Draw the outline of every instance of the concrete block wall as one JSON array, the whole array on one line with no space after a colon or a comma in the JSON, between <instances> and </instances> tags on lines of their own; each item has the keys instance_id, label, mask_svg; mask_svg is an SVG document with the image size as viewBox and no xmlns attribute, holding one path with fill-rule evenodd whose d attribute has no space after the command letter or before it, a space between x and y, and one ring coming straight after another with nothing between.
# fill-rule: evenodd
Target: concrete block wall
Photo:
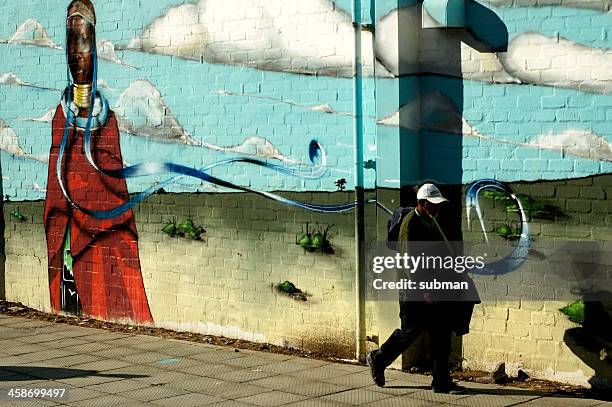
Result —
<instances>
[{"instance_id":1,"label":"concrete block wall","mask_svg":"<svg viewBox=\"0 0 612 407\"><path fill-rule=\"evenodd\" d=\"M612 372L605 360L596 365L589 363L590 359L573 352L567 337L568 330L580 326L558 310L568 305L572 301L552 301L551 297L538 302L527 298L508 301L485 301L476 307L470 328L470 334L464 337L462 354L464 367L490 371L499 362L504 361L512 375L521 369L536 377L588 386L600 380L609 379ZM510 184L516 194L524 194L539 202L547 204L554 214L550 219L532 219L528 224L534 246L568 241L612 241L612 220L609 215L612 211L610 200L612 176L606 175L581 179L546 182ZM481 198L486 227L490 238L496 240L495 228L518 220L517 214L506 213L504 201ZM516 271L517 282L526 290L540 286L542 292L551 288L546 284L545 269L529 274L521 270ZM464 218L464 237L466 241L478 241L483 238L479 226L475 220L469 230ZM612 309L609 303L605 307ZM528 279L530 275L537 278Z\"/></svg>"},{"instance_id":2,"label":"concrete block wall","mask_svg":"<svg viewBox=\"0 0 612 407\"><path fill-rule=\"evenodd\" d=\"M135 217L141 226L141 249L145 283L156 325L174 329L208 333L316 351L321 351L349 357L354 353L354 262L353 219L351 214L331 215L324 221L318 216L287 208L260 197L231 194L159 195L139 209ZM309 253L294 243L305 231L306 221L313 227L334 224L331 239L335 254ZM195 224L205 226L206 232L202 242L170 237L159 232L165 221L174 216L191 216ZM289 280L307 294L307 301L299 301L279 294L272 286ZM294 194L295 197L321 202L351 201L352 194L322 194Z\"/></svg>"},{"instance_id":3,"label":"concrete block wall","mask_svg":"<svg viewBox=\"0 0 612 407\"><path fill-rule=\"evenodd\" d=\"M354 280L354 220L351 214L330 215L324 219L316 215L278 205L262 197L240 194L157 194L139 206L135 214L139 236L139 251L145 287L155 326L269 343L346 357L354 356L355 293ZM4 202L6 256L6 300L20 302L37 309L50 312L46 246L42 222L43 202ZM335 253L307 252L296 244L296 239L304 233L306 221L313 228L332 226L330 237ZM189 219L206 229L201 241L169 236L161 232L167 221ZM292 193L289 197L324 202L346 202L353 199L353 193ZM307 294L307 301L302 301L280 294L273 286L288 280ZM27 218L21 223L9 214L17 209ZM374 224L370 210L370 224Z\"/></svg>"}]
</instances>

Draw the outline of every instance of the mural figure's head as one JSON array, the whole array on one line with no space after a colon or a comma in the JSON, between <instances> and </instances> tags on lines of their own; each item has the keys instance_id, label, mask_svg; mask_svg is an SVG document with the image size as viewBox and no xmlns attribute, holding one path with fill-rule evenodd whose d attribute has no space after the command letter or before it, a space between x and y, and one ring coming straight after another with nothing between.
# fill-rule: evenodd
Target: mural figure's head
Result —
<instances>
[{"instance_id":1,"label":"mural figure's head","mask_svg":"<svg viewBox=\"0 0 612 407\"><path fill-rule=\"evenodd\" d=\"M94 7L90 0L73 0L68 7L67 12L67 49L68 63L74 84L91 84L93 81L93 76L95 37L95 29L96 19Z\"/></svg>"}]
</instances>

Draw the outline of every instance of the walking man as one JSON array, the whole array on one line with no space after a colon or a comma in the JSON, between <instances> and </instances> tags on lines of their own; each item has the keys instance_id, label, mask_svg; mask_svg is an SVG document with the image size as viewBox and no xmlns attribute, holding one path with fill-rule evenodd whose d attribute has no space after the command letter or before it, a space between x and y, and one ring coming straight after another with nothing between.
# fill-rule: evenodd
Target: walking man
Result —
<instances>
[{"instance_id":1,"label":"walking man","mask_svg":"<svg viewBox=\"0 0 612 407\"><path fill-rule=\"evenodd\" d=\"M384 344L378 349L368 354L366 360L371 372L374 383L381 387L385 386L384 370L416 340L423 329L429 330L431 341L431 351L433 358L433 371L432 390L437 393L445 393L462 394L465 389L455 384L450 377L449 370L449 362L451 347L451 336L454 329L459 334L467 333L467 329L460 333L455 329L453 320L457 315L454 308L457 304L452 302L434 300L435 296L430 292L421 292L417 301L413 296L410 301L400 300L400 310L401 328L394 331ZM411 254L410 242L441 242L447 240L436 220L441 204L448 201L434 184L425 184L417 191L417 207L407 215L401 224L398 241L398 245L404 253Z\"/></svg>"}]
</instances>

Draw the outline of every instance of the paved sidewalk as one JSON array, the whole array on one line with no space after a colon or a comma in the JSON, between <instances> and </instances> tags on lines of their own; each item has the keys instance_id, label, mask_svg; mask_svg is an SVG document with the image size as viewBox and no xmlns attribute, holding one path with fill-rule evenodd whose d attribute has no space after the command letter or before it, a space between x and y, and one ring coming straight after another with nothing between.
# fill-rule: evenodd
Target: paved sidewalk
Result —
<instances>
[{"instance_id":1,"label":"paved sidewalk","mask_svg":"<svg viewBox=\"0 0 612 407\"><path fill-rule=\"evenodd\" d=\"M435 394L429 390L429 377L387 370L387 387L379 388L372 384L368 368L275 354L229 348L147 336L127 334L0 315L0 392L5 397L9 389L34 389L67 388L68 399L33 399L16 401L0 400L0 406L177 406L181 407L200 406L230 407L275 406L307 407L312 406L366 406L370 407L473 406L612 406L603 401L543 396L533 391L498 386L467 383L469 394L459 396Z\"/></svg>"}]
</instances>

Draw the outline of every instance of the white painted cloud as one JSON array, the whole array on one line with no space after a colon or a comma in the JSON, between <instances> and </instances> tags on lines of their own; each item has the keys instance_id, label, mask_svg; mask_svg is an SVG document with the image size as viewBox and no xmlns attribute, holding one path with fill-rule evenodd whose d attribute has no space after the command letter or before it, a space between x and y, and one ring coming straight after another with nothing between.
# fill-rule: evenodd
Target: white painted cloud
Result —
<instances>
[{"instance_id":1,"label":"white painted cloud","mask_svg":"<svg viewBox=\"0 0 612 407\"><path fill-rule=\"evenodd\" d=\"M559 151L567 155L598 161L605 161L612 162L612 144L602 137L588 130L572 129L556 134L551 132L537 137L527 142L522 142L500 139L482 134L464 118L453 101L448 97L436 91L424 94L420 101L413 101L404 105L396 112L378 121L382 125L405 128L414 131L435 131L472 137L476 137L483 140L509 145ZM461 122L461 129L457 124Z\"/></svg>"},{"instance_id":2,"label":"white painted cloud","mask_svg":"<svg viewBox=\"0 0 612 407\"><path fill-rule=\"evenodd\" d=\"M482 53L465 44L461 44L461 73L454 72L451 67L440 63L440 58L422 63L421 68L432 72L479 81L499 83L514 83L533 84L571 89L604 94L612 94L612 49L589 47L564 38L548 37L536 32L525 32L516 36L508 45L507 52L491 53ZM440 42L440 47L445 46Z\"/></svg>"},{"instance_id":3,"label":"white painted cloud","mask_svg":"<svg viewBox=\"0 0 612 407\"><path fill-rule=\"evenodd\" d=\"M508 73L523 82L564 88L577 89L605 94L612 93L612 50L588 47L563 38L547 37L535 32L525 32L514 38L508 46L508 52L499 54L500 62Z\"/></svg>"},{"instance_id":4,"label":"white painted cloud","mask_svg":"<svg viewBox=\"0 0 612 407\"><path fill-rule=\"evenodd\" d=\"M60 90L58 89L50 88L36 85L25 82L14 73L12 72L7 72L0 74L0 85L18 86L36 88L36 89L53 90Z\"/></svg>"},{"instance_id":5,"label":"white painted cloud","mask_svg":"<svg viewBox=\"0 0 612 407\"><path fill-rule=\"evenodd\" d=\"M110 91L110 92L114 92L116 89L111 87L104 79L98 79L97 82L97 88L100 89L106 89Z\"/></svg>"},{"instance_id":6,"label":"white painted cloud","mask_svg":"<svg viewBox=\"0 0 612 407\"><path fill-rule=\"evenodd\" d=\"M46 188L41 187L38 183L34 183L31 185L31 189L45 193L47 192Z\"/></svg>"},{"instance_id":7,"label":"white painted cloud","mask_svg":"<svg viewBox=\"0 0 612 407\"><path fill-rule=\"evenodd\" d=\"M8 152L8 153L18 157L25 157L26 153L25 152L20 145L17 134L6 123L0 119L0 150Z\"/></svg>"},{"instance_id":8,"label":"white painted cloud","mask_svg":"<svg viewBox=\"0 0 612 407\"><path fill-rule=\"evenodd\" d=\"M267 159L276 159L287 163L298 164L299 162L285 156L269 141L263 137L253 136L246 138L242 144L234 146L220 146L204 142L199 142L184 130L163 100L159 91L149 82L145 80L139 80L134 82L122 93L113 109L116 115L120 131L136 136L144 137L161 142L172 143L205 148L216 151L252 156Z\"/></svg>"},{"instance_id":9,"label":"white painted cloud","mask_svg":"<svg viewBox=\"0 0 612 407\"><path fill-rule=\"evenodd\" d=\"M612 0L480 0L482 3L494 6L518 6L533 7L556 6L575 8L582 8L609 11L608 10L612 9Z\"/></svg>"},{"instance_id":10,"label":"white painted cloud","mask_svg":"<svg viewBox=\"0 0 612 407\"><path fill-rule=\"evenodd\" d=\"M525 32L518 35L508 44L507 52L492 53L480 52L463 43L458 54L456 44L460 37L442 30L423 30L419 39L414 26L420 23L418 10L414 5L393 10L378 22L374 48L376 56L393 75L398 76L424 72L440 74L472 80L497 83L517 83L534 84L573 89L606 94L612 93L612 50L585 46L564 38L549 37L533 32ZM545 0L514 0L513 4L528 5L549 5L553 3L562 3L568 7L579 5L579 1ZM612 0L600 1L585 0L584 6L609 9ZM425 45L420 50L412 45L417 42ZM509 3L513 0L500 0L500 2ZM460 64L451 62L461 60Z\"/></svg>"},{"instance_id":11,"label":"white painted cloud","mask_svg":"<svg viewBox=\"0 0 612 407\"><path fill-rule=\"evenodd\" d=\"M461 43L461 73L455 74L445 71L443 67L440 71L447 74L469 80L494 83L513 83L520 84L521 80L513 76L505 70L498 56L501 53L480 52L464 43Z\"/></svg>"},{"instance_id":12,"label":"white painted cloud","mask_svg":"<svg viewBox=\"0 0 612 407\"><path fill-rule=\"evenodd\" d=\"M117 116L119 127L122 132L138 136L150 138L157 141L189 145L198 145L199 143L184 131L163 100L159 91L149 82L145 80L139 80L131 83L129 87L122 93L113 109Z\"/></svg>"},{"instance_id":13,"label":"white painted cloud","mask_svg":"<svg viewBox=\"0 0 612 407\"><path fill-rule=\"evenodd\" d=\"M347 116L353 116L352 112L341 112L337 111L328 104L327 103L316 105L310 105L299 103L289 100L256 94L246 93L239 93L231 92L221 89L216 92L217 95L222 96L230 96L243 97L266 100L287 105L317 112Z\"/></svg>"},{"instance_id":14,"label":"white painted cloud","mask_svg":"<svg viewBox=\"0 0 612 407\"><path fill-rule=\"evenodd\" d=\"M376 35L374 39L374 49L376 57L386 68L394 76L411 74L419 72L419 47L413 45L419 43L418 32L417 28L421 23L419 10L414 5L393 10L379 20L377 24Z\"/></svg>"},{"instance_id":15,"label":"white painted cloud","mask_svg":"<svg viewBox=\"0 0 612 407\"><path fill-rule=\"evenodd\" d=\"M0 74L0 84L9 85L22 86L27 85L24 81L20 79L17 75L12 72L8 72Z\"/></svg>"},{"instance_id":16,"label":"white painted cloud","mask_svg":"<svg viewBox=\"0 0 612 407\"><path fill-rule=\"evenodd\" d=\"M325 104L316 105L309 108L309 110L325 113L332 114L340 114L340 112L338 112L329 105L330 104L325 103Z\"/></svg>"},{"instance_id":17,"label":"white painted cloud","mask_svg":"<svg viewBox=\"0 0 612 407\"><path fill-rule=\"evenodd\" d=\"M12 128L7 125L1 118L0 121L0 150L8 153L16 157L31 159L42 162L48 162L48 156L37 156L31 155L25 152L19 143L19 139L17 135Z\"/></svg>"},{"instance_id":18,"label":"white painted cloud","mask_svg":"<svg viewBox=\"0 0 612 407\"><path fill-rule=\"evenodd\" d=\"M403 105L396 111L392 114L378 121L377 123L383 125L388 126L405 128L414 131L419 130L419 121L420 107L418 101L412 101L404 105Z\"/></svg>"},{"instance_id":19,"label":"white painted cloud","mask_svg":"<svg viewBox=\"0 0 612 407\"><path fill-rule=\"evenodd\" d=\"M38 117L30 117L22 119L20 120L26 121L30 121L47 123L51 123L53 118L55 114L56 108L51 108L51 109L44 113L42 116Z\"/></svg>"},{"instance_id":20,"label":"white painted cloud","mask_svg":"<svg viewBox=\"0 0 612 407\"><path fill-rule=\"evenodd\" d=\"M450 98L437 91L423 93L420 99L415 99L408 103L400 107L400 109L392 114L378 121L378 124L395 127L405 128L414 131L432 131L456 134L461 134L480 138L484 137L472 126L464 119L457 106Z\"/></svg>"},{"instance_id":21,"label":"white painted cloud","mask_svg":"<svg viewBox=\"0 0 612 407\"><path fill-rule=\"evenodd\" d=\"M139 36L131 40L126 48L167 55L193 60L244 66L265 70L346 77L353 76L354 42L354 31L350 15L336 7L330 0L201 0L196 4L185 4L172 7L146 27ZM362 31L362 46L364 74L373 75L372 34L367 31ZM379 74L384 74L385 69L379 66Z\"/></svg>"},{"instance_id":22,"label":"white painted cloud","mask_svg":"<svg viewBox=\"0 0 612 407\"><path fill-rule=\"evenodd\" d=\"M118 57L114 44L108 40L97 40L97 54L99 58L104 60L128 67L133 69L137 68L127 63Z\"/></svg>"},{"instance_id":23,"label":"white painted cloud","mask_svg":"<svg viewBox=\"0 0 612 407\"><path fill-rule=\"evenodd\" d=\"M62 48L54 42L48 34L45 28L41 23L34 19L28 19L18 26L15 32L10 39L2 41L10 44L31 45L56 49L60 50Z\"/></svg>"},{"instance_id":24,"label":"white painted cloud","mask_svg":"<svg viewBox=\"0 0 612 407\"><path fill-rule=\"evenodd\" d=\"M269 140L258 136L253 136L247 138L242 144L231 147L223 147L206 144L205 146L210 149L230 153L236 153L246 155L254 156L267 159L276 159L287 163L296 164L300 164L300 162L292 159L283 155L277 147L272 144Z\"/></svg>"},{"instance_id":25,"label":"white painted cloud","mask_svg":"<svg viewBox=\"0 0 612 407\"><path fill-rule=\"evenodd\" d=\"M571 129L559 134L549 134L540 136L523 145L533 147L537 147L550 150L561 151L564 155L569 154L580 157L598 161L605 161L612 162L612 144L600 136L595 134L588 130Z\"/></svg>"}]
</instances>

